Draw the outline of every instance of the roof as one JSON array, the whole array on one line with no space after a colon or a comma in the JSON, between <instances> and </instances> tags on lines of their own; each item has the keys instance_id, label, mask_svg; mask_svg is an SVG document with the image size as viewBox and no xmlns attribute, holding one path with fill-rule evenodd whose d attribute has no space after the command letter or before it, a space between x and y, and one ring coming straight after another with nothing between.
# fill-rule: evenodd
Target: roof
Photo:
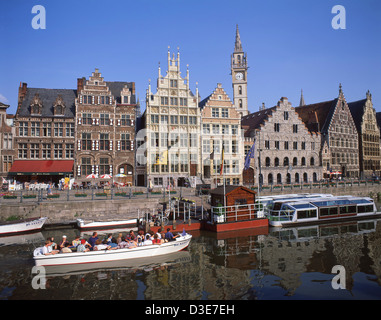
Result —
<instances>
[{"instance_id":1,"label":"roof","mask_svg":"<svg viewBox=\"0 0 381 320\"><path fill-rule=\"evenodd\" d=\"M9 172L11 174L15 174L20 173L26 175L48 173L48 174L69 173L73 173L74 160L15 160Z\"/></svg>"},{"instance_id":2,"label":"roof","mask_svg":"<svg viewBox=\"0 0 381 320\"><path fill-rule=\"evenodd\" d=\"M131 103L129 104L136 104L136 96L137 95L133 94L133 89L134 83L132 82L111 81L110 81L106 81L106 84L109 89L117 102L117 103L121 103L121 92L126 85L131 92Z\"/></svg>"},{"instance_id":3,"label":"roof","mask_svg":"<svg viewBox=\"0 0 381 320\"><path fill-rule=\"evenodd\" d=\"M248 192L254 194L256 194L256 192L252 190L242 186L227 185L223 186L220 186L210 191L210 194L219 195L224 195L224 193L227 195L237 189L243 189Z\"/></svg>"},{"instance_id":4,"label":"roof","mask_svg":"<svg viewBox=\"0 0 381 320\"><path fill-rule=\"evenodd\" d=\"M334 113L335 108L337 104L338 98L333 100L327 101L308 105L304 106L295 107L295 111L297 112L299 116L306 125L309 131L314 132L325 132L328 130L331 119Z\"/></svg>"},{"instance_id":5,"label":"roof","mask_svg":"<svg viewBox=\"0 0 381 320\"><path fill-rule=\"evenodd\" d=\"M37 92L42 102L42 106L41 117L54 117L53 108L55 103L58 96L61 96L65 105L65 111L63 117L74 118L75 114L75 100L77 96L77 90L71 89L56 89L34 88L27 88L26 95L17 111L17 116L26 117L31 116L30 106Z\"/></svg>"},{"instance_id":6,"label":"roof","mask_svg":"<svg viewBox=\"0 0 381 320\"><path fill-rule=\"evenodd\" d=\"M256 129L267 120L269 116L272 116L273 111L275 111L277 107L276 106L262 110L252 113L241 118L241 126L249 127L250 129L251 130ZM245 131L245 137L247 133L248 135L248 130Z\"/></svg>"},{"instance_id":7,"label":"roof","mask_svg":"<svg viewBox=\"0 0 381 320\"><path fill-rule=\"evenodd\" d=\"M368 99L363 99L361 100L349 103L348 102L348 106L352 115L352 117L354 121L358 132L361 132L361 124L364 111L365 104L367 100Z\"/></svg>"}]
</instances>

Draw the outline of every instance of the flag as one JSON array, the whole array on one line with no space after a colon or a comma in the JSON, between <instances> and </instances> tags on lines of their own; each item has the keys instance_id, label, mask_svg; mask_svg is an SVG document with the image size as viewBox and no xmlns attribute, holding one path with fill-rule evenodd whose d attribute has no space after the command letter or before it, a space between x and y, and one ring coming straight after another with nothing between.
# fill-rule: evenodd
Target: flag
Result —
<instances>
[{"instance_id":1,"label":"flag","mask_svg":"<svg viewBox=\"0 0 381 320\"><path fill-rule=\"evenodd\" d=\"M156 165L161 165L159 164L166 165L167 165L168 154L168 150L161 152L158 157L156 163Z\"/></svg>"},{"instance_id":2,"label":"flag","mask_svg":"<svg viewBox=\"0 0 381 320\"><path fill-rule=\"evenodd\" d=\"M244 170L247 170L250 166L250 161L253 157L254 159L255 147L255 140L254 143L250 150L249 151L245 159Z\"/></svg>"},{"instance_id":3,"label":"flag","mask_svg":"<svg viewBox=\"0 0 381 320\"><path fill-rule=\"evenodd\" d=\"M214 147L213 150L211 154L210 155L210 167L211 173L213 176L214 172L214 157L215 153L214 152Z\"/></svg>"},{"instance_id":4,"label":"flag","mask_svg":"<svg viewBox=\"0 0 381 320\"><path fill-rule=\"evenodd\" d=\"M221 175L222 175L224 167L224 144L222 148L221 159L220 174Z\"/></svg>"}]
</instances>

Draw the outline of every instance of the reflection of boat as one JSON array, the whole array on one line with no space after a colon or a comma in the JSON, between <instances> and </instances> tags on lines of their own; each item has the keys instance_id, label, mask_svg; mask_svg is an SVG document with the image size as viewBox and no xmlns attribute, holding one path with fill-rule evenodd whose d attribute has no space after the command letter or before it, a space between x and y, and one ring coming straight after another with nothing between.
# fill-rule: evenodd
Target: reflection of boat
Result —
<instances>
[{"instance_id":1,"label":"reflection of boat","mask_svg":"<svg viewBox=\"0 0 381 320\"><path fill-rule=\"evenodd\" d=\"M88 229L86 230L95 229L111 229L125 227L136 227L137 225L137 219L118 220L106 221L86 221L82 219L77 219L77 224L78 228L83 230Z\"/></svg>"},{"instance_id":2,"label":"reflection of boat","mask_svg":"<svg viewBox=\"0 0 381 320\"><path fill-rule=\"evenodd\" d=\"M82 274L91 272L106 271L130 270L155 268L181 263L191 262L191 254L187 251L181 251L153 258L152 257L137 259L131 259L114 261L102 262L95 264L81 264L49 266L45 266L45 274L48 276L54 276L71 275Z\"/></svg>"},{"instance_id":3,"label":"reflection of boat","mask_svg":"<svg viewBox=\"0 0 381 320\"><path fill-rule=\"evenodd\" d=\"M36 233L15 234L17 235L6 236L0 237L0 246L10 245L21 244L27 244L40 243L44 241L43 233L39 232L34 232Z\"/></svg>"},{"instance_id":4,"label":"reflection of boat","mask_svg":"<svg viewBox=\"0 0 381 320\"><path fill-rule=\"evenodd\" d=\"M271 228L270 235L275 237L281 240L292 242L309 241L315 239L336 236L341 236L345 234L363 234L375 232L378 221L381 221L378 219L373 219L369 220L355 221L343 223L331 223L320 225L307 226L293 227L284 227L280 228L276 227Z\"/></svg>"},{"instance_id":5,"label":"reflection of boat","mask_svg":"<svg viewBox=\"0 0 381 320\"><path fill-rule=\"evenodd\" d=\"M0 225L0 236L21 233L34 232L40 230L44 224L47 219L47 217L37 218L29 218L20 220L10 221L1 222Z\"/></svg>"},{"instance_id":6,"label":"reflection of boat","mask_svg":"<svg viewBox=\"0 0 381 320\"><path fill-rule=\"evenodd\" d=\"M273 202L272 209L267 212L270 226L283 227L298 225L308 225L320 223L328 223L342 221L347 221L363 219L377 218L381 217L381 212L377 212L376 206L372 198L351 196L337 196L324 198L323 197L300 199L279 200Z\"/></svg>"},{"instance_id":7,"label":"reflection of boat","mask_svg":"<svg viewBox=\"0 0 381 320\"><path fill-rule=\"evenodd\" d=\"M83 252L62 253L47 255L42 255L42 247L38 248L34 251L34 258L36 266L65 265L78 264L93 263L106 262L129 259L144 258L148 258L173 253L185 249L191 241L192 235L187 234L177 237L174 241L170 241L159 245L154 244L145 246L140 246L130 249L102 250L97 251Z\"/></svg>"}]
</instances>

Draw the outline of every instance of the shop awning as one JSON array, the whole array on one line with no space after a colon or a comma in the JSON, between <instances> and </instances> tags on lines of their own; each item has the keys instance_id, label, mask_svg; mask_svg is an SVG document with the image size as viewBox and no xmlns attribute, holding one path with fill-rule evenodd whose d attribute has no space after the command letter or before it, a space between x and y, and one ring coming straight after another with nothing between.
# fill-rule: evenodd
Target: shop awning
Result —
<instances>
[{"instance_id":1,"label":"shop awning","mask_svg":"<svg viewBox=\"0 0 381 320\"><path fill-rule=\"evenodd\" d=\"M66 174L73 173L74 160L15 160L9 172L10 175L62 175Z\"/></svg>"}]
</instances>

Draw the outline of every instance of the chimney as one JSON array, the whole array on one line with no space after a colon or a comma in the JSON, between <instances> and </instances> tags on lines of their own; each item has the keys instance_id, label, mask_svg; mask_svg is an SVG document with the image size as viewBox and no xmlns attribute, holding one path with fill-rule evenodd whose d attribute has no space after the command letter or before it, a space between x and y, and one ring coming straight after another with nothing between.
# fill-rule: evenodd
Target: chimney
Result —
<instances>
[{"instance_id":1,"label":"chimney","mask_svg":"<svg viewBox=\"0 0 381 320\"><path fill-rule=\"evenodd\" d=\"M84 89L85 77L81 77L83 78L78 78L77 81L77 94L81 94L79 93Z\"/></svg>"},{"instance_id":2,"label":"chimney","mask_svg":"<svg viewBox=\"0 0 381 320\"><path fill-rule=\"evenodd\" d=\"M18 104L20 105L23 101L27 92L27 83L21 83L20 81L19 91L18 100Z\"/></svg>"}]
</instances>

